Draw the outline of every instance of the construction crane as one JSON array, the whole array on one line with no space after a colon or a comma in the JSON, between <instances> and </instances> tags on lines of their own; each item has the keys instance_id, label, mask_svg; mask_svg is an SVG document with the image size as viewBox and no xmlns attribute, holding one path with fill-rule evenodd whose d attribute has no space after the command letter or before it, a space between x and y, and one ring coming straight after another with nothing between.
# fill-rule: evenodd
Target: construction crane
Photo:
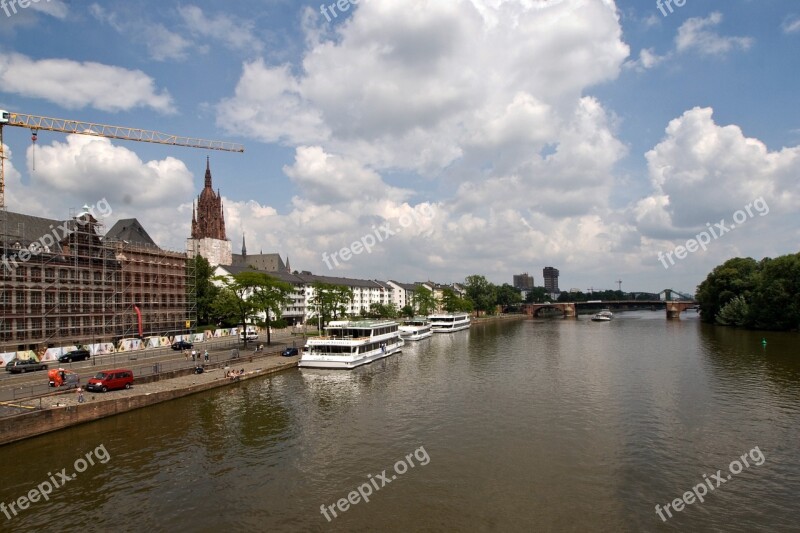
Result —
<instances>
[{"instance_id":1,"label":"construction crane","mask_svg":"<svg viewBox=\"0 0 800 533\"><path fill-rule=\"evenodd\" d=\"M240 153L244 152L244 147L240 144L173 135L150 130L119 126L112 126L95 123L39 116L0 110L0 209L5 209L5 188L3 140L3 126L12 126L28 128L32 131L32 141L36 142L38 131L52 131L70 134L79 134L123 140L145 142L160 144Z\"/></svg>"}]
</instances>

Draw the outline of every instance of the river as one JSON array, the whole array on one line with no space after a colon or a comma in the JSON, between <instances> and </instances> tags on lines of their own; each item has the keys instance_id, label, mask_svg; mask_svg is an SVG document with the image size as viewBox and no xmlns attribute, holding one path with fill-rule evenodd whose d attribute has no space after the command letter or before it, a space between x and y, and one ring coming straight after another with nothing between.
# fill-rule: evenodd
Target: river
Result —
<instances>
[{"instance_id":1,"label":"river","mask_svg":"<svg viewBox=\"0 0 800 533\"><path fill-rule=\"evenodd\" d=\"M351 372L297 369L259 380L249 381L0 448L0 499L6 506L35 489L65 483L58 473L64 471L71 480L10 517L0 514L1 531L397 531L798 531L800 508L800 334L749 332L703 326L691 312L678 321L666 321L663 310L620 313L608 324L581 319L523 320L475 325L469 330L407 344L403 353Z\"/></svg>"}]
</instances>

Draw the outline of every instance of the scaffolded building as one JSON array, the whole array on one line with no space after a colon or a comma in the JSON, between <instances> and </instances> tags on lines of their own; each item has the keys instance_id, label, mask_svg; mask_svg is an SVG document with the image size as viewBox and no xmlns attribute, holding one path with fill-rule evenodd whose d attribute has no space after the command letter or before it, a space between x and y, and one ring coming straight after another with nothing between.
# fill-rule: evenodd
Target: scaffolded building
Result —
<instances>
[{"instance_id":1,"label":"scaffolded building","mask_svg":"<svg viewBox=\"0 0 800 533\"><path fill-rule=\"evenodd\" d=\"M116 342L124 338L171 335L186 332L188 326L194 325L194 301L194 271L187 266L186 254L161 249L150 239L126 239L128 226L116 230L120 223L128 223L133 230L146 233L134 219L119 222L108 235L103 235L103 224L86 208L65 221L54 220L0 210L0 346L0 352L32 351L39 352L44 348Z\"/></svg>"}]
</instances>

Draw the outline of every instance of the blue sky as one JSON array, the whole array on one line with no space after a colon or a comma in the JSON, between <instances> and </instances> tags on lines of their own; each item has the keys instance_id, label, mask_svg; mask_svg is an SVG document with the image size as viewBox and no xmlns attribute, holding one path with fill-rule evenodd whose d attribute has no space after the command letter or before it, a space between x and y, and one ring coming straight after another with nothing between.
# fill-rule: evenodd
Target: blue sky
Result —
<instances>
[{"instance_id":1,"label":"blue sky","mask_svg":"<svg viewBox=\"0 0 800 533\"><path fill-rule=\"evenodd\" d=\"M189 231L192 201L201 189L206 155L210 155L215 184L224 195L228 235L237 251L244 231L251 251L277 252L292 259L292 267L324 274L380 279L456 281L477 272L500 284L527 270L539 284L544 265L561 270L561 288L614 288L618 278L628 290L693 289L714 266L733 256L766 257L799 251L800 108L796 105L800 67L800 6L790 0L707 2L691 0L664 16L653 1L569 0L541 2L533 0L361 0L329 22L316 3L287 1L189 2L74 2L38 0L25 7L0 5L0 110L129 126L245 144L245 154L216 153L42 132L34 150L27 131L5 127L7 203L11 210L62 218L73 208L107 199L113 210L106 223L136 215L161 246L181 250ZM758 199L767 206L701 249L678 259L674 249ZM381 226L402 230L387 234L370 250L328 267L323 258L366 239Z\"/></svg>"}]
</instances>

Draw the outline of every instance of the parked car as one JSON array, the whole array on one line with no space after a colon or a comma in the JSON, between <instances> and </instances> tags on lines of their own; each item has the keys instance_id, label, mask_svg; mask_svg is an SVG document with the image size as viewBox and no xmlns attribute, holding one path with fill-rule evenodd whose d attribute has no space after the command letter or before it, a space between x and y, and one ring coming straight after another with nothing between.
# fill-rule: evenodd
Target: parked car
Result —
<instances>
[{"instance_id":1,"label":"parked car","mask_svg":"<svg viewBox=\"0 0 800 533\"><path fill-rule=\"evenodd\" d=\"M193 348L193 344L189 342L184 340L180 340L173 343L171 346L173 350L191 349Z\"/></svg>"},{"instance_id":2,"label":"parked car","mask_svg":"<svg viewBox=\"0 0 800 533\"><path fill-rule=\"evenodd\" d=\"M58 361L64 363L69 363L73 361L81 361L86 360L91 358L90 352L85 349L77 349L65 353L58 358Z\"/></svg>"},{"instance_id":3,"label":"parked car","mask_svg":"<svg viewBox=\"0 0 800 533\"><path fill-rule=\"evenodd\" d=\"M132 385L134 380L132 371L125 369L116 369L98 372L94 377L89 380L86 386L86 391L98 391L105 392L116 389L129 389Z\"/></svg>"},{"instance_id":4,"label":"parked car","mask_svg":"<svg viewBox=\"0 0 800 533\"><path fill-rule=\"evenodd\" d=\"M49 382L49 386L52 387L77 388L80 382L79 377L76 373L60 368L58 369L52 369L48 371Z\"/></svg>"},{"instance_id":5,"label":"parked car","mask_svg":"<svg viewBox=\"0 0 800 533\"><path fill-rule=\"evenodd\" d=\"M7 372L16 373L24 373L28 371L47 370L48 366L45 364L40 362L33 358L25 359L19 359L15 358L8 362L5 368Z\"/></svg>"},{"instance_id":6,"label":"parked car","mask_svg":"<svg viewBox=\"0 0 800 533\"><path fill-rule=\"evenodd\" d=\"M285 357L296 356L300 353L299 352L298 348L294 347L290 348L287 348L283 351L281 355Z\"/></svg>"}]
</instances>

